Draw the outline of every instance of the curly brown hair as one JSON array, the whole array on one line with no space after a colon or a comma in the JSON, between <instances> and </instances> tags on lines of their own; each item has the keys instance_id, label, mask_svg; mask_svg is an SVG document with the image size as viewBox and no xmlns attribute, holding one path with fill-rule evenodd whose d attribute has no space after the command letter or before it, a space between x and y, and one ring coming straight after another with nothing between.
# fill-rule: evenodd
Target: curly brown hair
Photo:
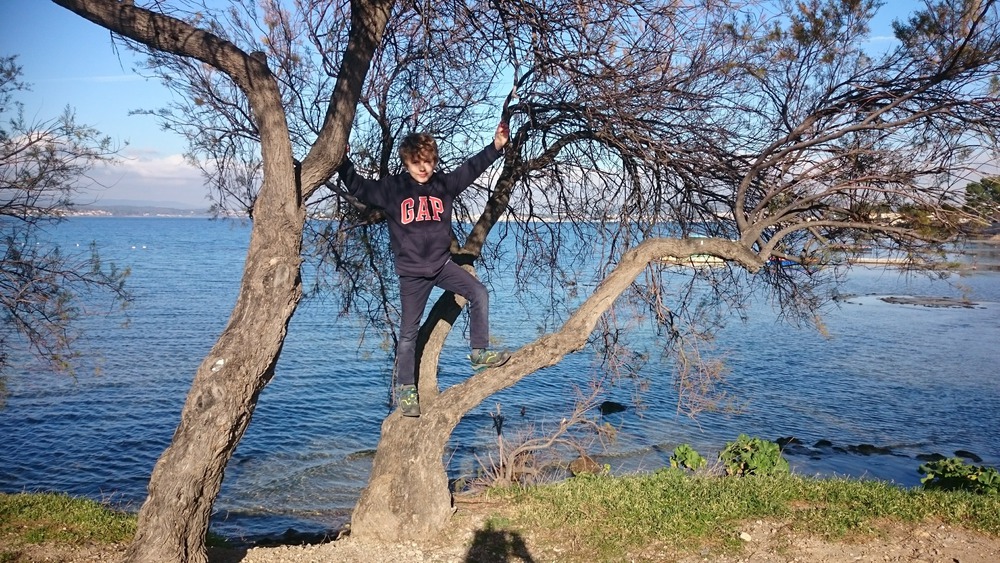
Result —
<instances>
[{"instance_id":1,"label":"curly brown hair","mask_svg":"<svg viewBox=\"0 0 1000 563\"><path fill-rule=\"evenodd\" d=\"M404 162L429 161L436 163L438 159L438 152L436 140L430 135L426 133L411 133L404 138L401 143L399 149L399 156Z\"/></svg>"}]
</instances>

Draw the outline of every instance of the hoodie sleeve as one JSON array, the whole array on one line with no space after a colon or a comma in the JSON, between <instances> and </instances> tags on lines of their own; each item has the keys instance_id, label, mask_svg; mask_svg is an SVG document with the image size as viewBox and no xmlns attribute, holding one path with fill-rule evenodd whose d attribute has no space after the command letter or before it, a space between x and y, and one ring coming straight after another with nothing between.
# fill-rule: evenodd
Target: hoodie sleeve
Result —
<instances>
[{"instance_id":1,"label":"hoodie sleeve","mask_svg":"<svg viewBox=\"0 0 1000 563\"><path fill-rule=\"evenodd\" d=\"M497 150L491 141L484 149L461 165L453 171L445 175L444 183L448 192L453 196L459 194L467 188L492 164L501 156L501 151Z\"/></svg>"},{"instance_id":2,"label":"hoodie sleeve","mask_svg":"<svg viewBox=\"0 0 1000 563\"><path fill-rule=\"evenodd\" d=\"M380 181L367 179L358 174L353 163L346 155L344 159L338 167L337 172L341 182L343 183L348 193L365 203L385 208L386 207L385 196L385 189Z\"/></svg>"}]
</instances>

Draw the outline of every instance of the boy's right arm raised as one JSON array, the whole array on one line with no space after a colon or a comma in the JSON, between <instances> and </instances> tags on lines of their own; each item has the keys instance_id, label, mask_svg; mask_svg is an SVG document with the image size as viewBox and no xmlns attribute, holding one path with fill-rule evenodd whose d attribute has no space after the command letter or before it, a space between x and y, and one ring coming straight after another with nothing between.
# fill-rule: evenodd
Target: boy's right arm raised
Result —
<instances>
[{"instance_id":1,"label":"boy's right arm raised","mask_svg":"<svg viewBox=\"0 0 1000 563\"><path fill-rule=\"evenodd\" d=\"M357 173L354 164L346 154L337 169L337 173L341 181L349 194L368 204L381 205L380 198L379 182L365 178Z\"/></svg>"}]
</instances>

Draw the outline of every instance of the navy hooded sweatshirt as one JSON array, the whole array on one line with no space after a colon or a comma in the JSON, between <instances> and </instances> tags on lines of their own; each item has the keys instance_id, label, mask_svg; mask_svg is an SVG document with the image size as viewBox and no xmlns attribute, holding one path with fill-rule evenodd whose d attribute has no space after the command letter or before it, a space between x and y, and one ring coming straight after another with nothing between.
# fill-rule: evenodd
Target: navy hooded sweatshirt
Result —
<instances>
[{"instance_id":1,"label":"navy hooded sweatshirt","mask_svg":"<svg viewBox=\"0 0 1000 563\"><path fill-rule=\"evenodd\" d=\"M407 171L378 180L370 180L358 175L352 162L346 157L336 171L349 193L363 202L382 208L388 217L391 247L395 258L395 267L397 275L429 277L436 275L450 258L452 208L453 198L469 187L502 153L491 144L450 173L435 172L425 184L417 183Z\"/></svg>"}]
</instances>

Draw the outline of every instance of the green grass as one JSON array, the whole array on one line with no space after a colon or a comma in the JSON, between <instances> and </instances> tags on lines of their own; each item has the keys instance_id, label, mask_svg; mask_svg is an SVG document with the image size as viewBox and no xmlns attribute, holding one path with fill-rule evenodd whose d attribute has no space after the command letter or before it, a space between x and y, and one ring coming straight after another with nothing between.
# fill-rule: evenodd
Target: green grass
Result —
<instances>
[{"instance_id":1,"label":"green grass","mask_svg":"<svg viewBox=\"0 0 1000 563\"><path fill-rule=\"evenodd\" d=\"M885 482L844 479L811 479L788 474L767 476L727 477L693 475L680 470L662 470L653 474L615 478L606 476L579 477L551 485L527 489L510 489L491 492L512 502L514 510L508 516L516 527L526 530L550 530L606 560L653 544L684 552L709 547L727 551L738 547L737 530L741 522L761 519L788 522L793 529L831 539L878 533L878 524L888 521L917 522L930 519L1000 535L1000 496L906 489Z\"/></svg>"},{"instance_id":2,"label":"green grass","mask_svg":"<svg viewBox=\"0 0 1000 563\"><path fill-rule=\"evenodd\" d=\"M105 505L92 500L54 493L16 494L0 494L0 532L6 535L24 529L26 543L39 543L47 541L80 542L92 541L113 543L128 540L135 533L135 516L113 510Z\"/></svg>"},{"instance_id":3,"label":"green grass","mask_svg":"<svg viewBox=\"0 0 1000 563\"><path fill-rule=\"evenodd\" d=\"M936 521L1000 536L1000 495L981 495L965 492L906 489L886 482L849 479L815 479L786 474L764 476L724 477L666 469L650 474L620 477L584 476L533 488L492 489L489 493L502 507L487 523L491 529L547 536L552 544L568 548L561 560L588 560L621 561L621 554L662 548L662 552L692 553L709 549L727 551L738 549L740 523L757 520L779 521L793 530L835 540L879 533L879 526L889 522ZM0 494L0 563L19 561L18 553L25 545L38 544L68 546L127 542L135 532L135 517L90 500L59 494Z\"/></svg>"},{"instance_id":4,"label":"green grass","mask_svg":"<svg viewBox=\"0 0 1000 563\"><path fill-rule=\"evenodd\" d=\"M0 493L0 563L19 560L17 555L21 547L28 545L51 545L68 546L103 545L126 543L135 535L137 519L135 515L116 510L107 505L89 499L74 497L60 493L32 493L10 494ZM210 531L205 541L208 547L229 547L229 540Z\"/></svg>"},{"instance_id":5,"label":"green grass","mask_svg":"<svg viewBox=\"0 0 1000 563\"><path fill-rule=\"evenodd\" d=\"M112 544L129 540L135 532L136 521L135 516L116 511L96 501L55 493L23 493L19 494L0 494L0 546L0 561L14 561L21 546L37 544L80 545L95 544Z\"/></svg>"}]
</instances>

